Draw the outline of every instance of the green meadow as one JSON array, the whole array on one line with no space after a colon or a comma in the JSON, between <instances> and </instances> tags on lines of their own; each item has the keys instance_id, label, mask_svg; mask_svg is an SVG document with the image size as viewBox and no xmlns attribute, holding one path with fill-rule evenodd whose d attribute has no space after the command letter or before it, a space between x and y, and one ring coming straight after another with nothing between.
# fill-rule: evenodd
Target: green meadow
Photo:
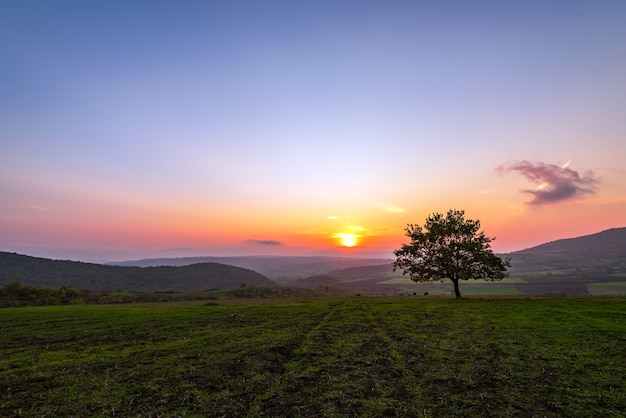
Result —
<instances>
[{"instance_id":1,"label":"green meadow","mask_svg":"<svg viewBox=\"0 0 626 418\"><path fill-rule=\"evenodd\" d=\"M25 307L0 309L0 416L56 417L61 416L229 416L324 416L483 417L487 416L554 417L619 417L626 411L626 298L583 298L471 297L460 300L440 297L345 297L298 300L145 305Z\"/></svg>"}]
</instances>

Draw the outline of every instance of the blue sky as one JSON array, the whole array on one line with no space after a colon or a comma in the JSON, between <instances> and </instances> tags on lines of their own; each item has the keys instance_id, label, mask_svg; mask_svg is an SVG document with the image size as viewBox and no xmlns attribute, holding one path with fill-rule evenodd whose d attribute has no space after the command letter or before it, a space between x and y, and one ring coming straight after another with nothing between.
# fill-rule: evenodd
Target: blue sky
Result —
<instances>
[{"instance_id":1,"label":"blue sky","mask_svg":"<svg viewBox=\"0 0 626 418\"><path fill-rule=\"evenodd\" d=\"M358 234L363 247L387 248L401 245L403 225L420 222L431 212L457 207L482 220L489 235L497 235L504 251L624 224L626 105L626 3L621 1L461 2L358 1L178 2L153 1L8 1L0 4L0 249L66 257L122 257L128 254L150 255L168 247L191 248L202 254L226 248L231 252L304 252L331 245L336 234ZM498 170L500 166L526 161L536 169L547 163L596 179L593 189L530 209L526 190L540 187L520 169ZM248 248L251 242L281 242L272 248Z\"/></svg>"}]
</instances>

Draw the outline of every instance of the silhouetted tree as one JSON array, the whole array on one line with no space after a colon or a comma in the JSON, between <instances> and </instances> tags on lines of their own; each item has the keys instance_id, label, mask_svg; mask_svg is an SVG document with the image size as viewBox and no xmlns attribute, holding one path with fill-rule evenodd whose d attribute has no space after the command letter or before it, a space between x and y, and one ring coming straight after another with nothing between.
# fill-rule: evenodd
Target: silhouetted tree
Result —
<instances>
[{"instance_id":1,"label":"silhouetted tree","mask_svg":"<svg viewBox=\"0 0 626 418\"><path fill-rule=\"evenodd\" d=\"M456 298L462 297L459 290L459 280L482 279L494 281L501 280L508 275L507 270L510 265L510 259L502 259L494 254L489 245L495 238L486 237L480 229L480 221L465 219L463 210L449 210L446 216L439 213L435 213L427 217L423 227L409 223L406 229L406 234L412 241L408 244L403 244L401 248L393 252L397 258L394 264L394 271L398 268L403 270L403 274L408 274L413 281L420 282L441 281L448 279L453 282Z\"/></svg>"}]
</instances>

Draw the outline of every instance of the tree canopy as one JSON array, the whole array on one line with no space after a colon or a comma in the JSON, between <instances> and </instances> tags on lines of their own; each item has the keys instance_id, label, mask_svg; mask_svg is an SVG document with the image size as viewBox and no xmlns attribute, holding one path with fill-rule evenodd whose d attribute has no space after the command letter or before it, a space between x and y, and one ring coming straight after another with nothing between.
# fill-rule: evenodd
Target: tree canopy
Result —
<instances>
[{"instance_id":1,"label":"tree canopy","mask_svg":"<svg viewBox=\"0 0 626 418\"><path fill-rule=\"evenodd\" d=\"M494 281L501 280L507 276L507 268L511 266L509 258L504 260L493 253L489 244L496 238L488 238L480 228L480 220L465 219L465 212L461 210L449 210L446 215L435 213L427 217L423 227L418 225L410 224L406 227L406 234L412 241L408 244L403 244L401 248L393 252L397 258L394 264L394 270L402 268L404 276L408 274L413 281L420 282L440 281L448 279L453 282L456 297L461 297L459 289L459 280L482 279Z\"/></svg>"}]
</instances>

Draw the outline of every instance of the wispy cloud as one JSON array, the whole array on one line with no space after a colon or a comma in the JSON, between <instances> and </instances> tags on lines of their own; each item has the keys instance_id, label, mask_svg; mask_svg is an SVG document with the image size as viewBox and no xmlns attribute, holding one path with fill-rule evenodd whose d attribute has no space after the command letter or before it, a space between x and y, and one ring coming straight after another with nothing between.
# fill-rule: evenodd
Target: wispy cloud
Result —
<instances>
[{"instance_id":1,"label":"wispy cloud","mask_svg":"<svg viewBox=\"0 0 626 418\"><path fill-rule=\"evenodd\" d=\"M343 219L344 220L349 219L347 220L352 219L352 216L350 215L344 216L333 215L325 217L327 220L331 220L331 221Z\"/></svg>"},{"instance_id":2,"label":"wispy cloud","mask_svg":"<svg viewBox=\"0 0 626 418\"><path fill-rule=\"evenodd\" d=\"M249 239L245 241L247 242L246 243L255 245L264 246L281 246L282 244L281 242L274 240L263 240L253 239Z\"/></svg>"},{"instance_id":3,"label":"wispy cloud","mask_svg":"<svg viewBox=\"0 0 626 418\"><path fill-rule=\"evenodd\" d=\"M515 161L500 166L496 168L496 172L505 175L512 172L517 172L523 176L528 180L537 184L536 189L523 189L522 192L531 195L532 199L527 203L530 205L539 205L550 204L571 199L583 194L590 193L594 193L597 185L599 181L594 177L592 171L582 176L579 172L569 168L571 161L561 166L541 162Z\"/></svg>"},{"instance_id":4,"label":"wispy cloud","mask_svg":"<svg viewBox=\"0 0 626 418\"><path fill-rule=\"evenodd\" d=\"M30 207L28 208L35 210L47 210L47 208L43 206L32 204L27 206Z\"/></svg>"},{"instance_id":5,"label":"wispy cloud","mask_svg":"<svg viewBox=\"0 0 626 418\"><path fill-rule=\"evenodd\" d=\"M365 228L359 225L350 225L346 228L352 232L359 233L365 233L367 230L367 228Z\"/></svg>"},{"instance_id":6,"label":"wispy cloud","mask_svg":"<svg viewBox=\"0 0 626 418\"><path fill-rule=\"evenodd\" d=\"M405 209L394 204L392 203L386 202L384 203L380 203L376 205L379 209L385 211L385 212L396 213L404 213Z\"/></svg>"}]
</instances>

